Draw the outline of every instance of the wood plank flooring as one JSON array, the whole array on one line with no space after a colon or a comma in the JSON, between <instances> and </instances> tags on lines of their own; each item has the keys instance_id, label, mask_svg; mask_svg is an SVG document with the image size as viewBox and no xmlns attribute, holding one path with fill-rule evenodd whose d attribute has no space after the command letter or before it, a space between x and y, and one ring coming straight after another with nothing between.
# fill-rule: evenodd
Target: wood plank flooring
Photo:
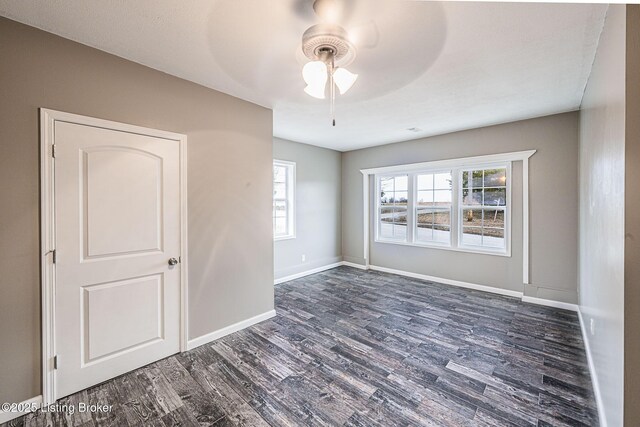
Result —
<instances>
[{"instance_id":1,"label":"wood plank flooring","mask_svg":"<svg viewBox=\"0 0 640 427\"><path fill-rule=\"evenodd\" d=\"M578 319L575 313L523 303L517 299L387 274L341 267L275 286L277 317L201 347L160 361L59 401L60 404L97 403L113 405L112 412L97 414L37 412L13 421L9 425L94 425L133 426L144 425L285 426L318 425L337 426L596 426L597 416Z\"/></svg>"}]
</instances>

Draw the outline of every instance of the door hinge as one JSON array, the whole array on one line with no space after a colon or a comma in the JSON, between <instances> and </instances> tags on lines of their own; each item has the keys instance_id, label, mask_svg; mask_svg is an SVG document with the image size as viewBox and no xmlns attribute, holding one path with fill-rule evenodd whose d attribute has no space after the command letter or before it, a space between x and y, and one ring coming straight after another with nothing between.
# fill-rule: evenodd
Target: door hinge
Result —
<instances>
[{"instance_id":1,"label":"door hinge","mask_svg":"<svg viewBox=\"0 0 640 427\"><path fill-rule=\"evenodd\" d=\"M54 144L52 144L52 148L51 153L53 158L57 157L56 156L56 145Z\"/></svg>"},{"instance_id":2,"label":"door hinge","mask_svg":"<svg viewBox=\"0 0 640 427\"><path fill-rule=\"evenodd\" d=\"M58 357L56 354L53 358L53 369L58 369Z\"/></svg>"},{"instance_id":3,"label":"door hinge","mask_svg":"<svg viewBox=\"0 0 640 427\"><path fill-rule=\"evenodd\" d=\"M52 253L52 260L53 264L55 264L57 260L57 253L55 249L51 251Z\"/></svg>"}]
</instances>

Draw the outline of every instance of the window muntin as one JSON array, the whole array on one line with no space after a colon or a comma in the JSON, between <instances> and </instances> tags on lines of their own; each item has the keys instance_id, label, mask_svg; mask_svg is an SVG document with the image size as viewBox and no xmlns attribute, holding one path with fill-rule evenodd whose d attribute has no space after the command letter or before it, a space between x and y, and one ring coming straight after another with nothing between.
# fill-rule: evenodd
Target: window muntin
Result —
<instances>
[{"instance_id":1,"label":"window muntin","mask_svg":"<svg viewBox=\"0 0 640 427\"><path fill-rule=\"evenodd\" d=\"M510 256L510 207L511 163L485 164L471 167L453 166L447 170L422 170L381 174L375 176L378 193L376 208L377 224L375 240L381 242L433 247L453 250Z\"/></svg>"},{"instance_id":2,"label":"window muntin","mask_svg":"<svg viewBox=\"0 0 640 427\"><path fill-rule=\"evenodd\" d=\"M506 228L508 184L507 179L508 171L506 166L498 167L466 169L461 172L460 186L462 193L460 208L460 221L459 246L477 247L493 249L506 249L506 237L505 232Z\"/></svg>"},{"instance_id":3,"label":"window muntin","mask_svg":"<svg viewBox=\"0 0 640 427\"><path fill-rule=\"evenodd\" d=\"M280 161L273 161L273 235L276 240L295 237L294 228L294 198L295 176L295 163Z\"/></svg>"},{"instance_id":4,"label":"window muntin","mask_svg":"<svg viewBox=\"0 0 640 427\"><path fill-rule=\"evenodd\" d=\"M414 235L414 241L421 243L425 243L429 242L450 245L451 239L451 218L452 196L452 176L450 171L446 172L417 174L415 178L415 184L416 192L414 216L415 220Z\"/></svg>"},{"instance_id":5,"label":"window muntin","mask_svg":"<svg viewBox=\"0 0 640 427\"><path fill-rule=\"evenodd\" d=\"M408 183L408 175L404 175L386 176L380 176L378 180L379 195L378 204L378 236L382 239L388 239L407 242L407 207L409 194Z\"/></svg>"}]
</instances>

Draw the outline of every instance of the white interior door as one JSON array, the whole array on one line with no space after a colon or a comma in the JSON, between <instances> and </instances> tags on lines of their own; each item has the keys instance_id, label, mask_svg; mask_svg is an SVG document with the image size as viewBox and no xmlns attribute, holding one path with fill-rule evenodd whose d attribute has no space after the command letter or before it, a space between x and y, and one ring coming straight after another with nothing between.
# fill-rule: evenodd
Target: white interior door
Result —
<instances>
[{"instance_id":1,"label":"white interior door","mask_svg":"<svg viewBox=\"0 0 640 427\"><path fill-rule=\"evenodd\" d=\"M170 265L170 259L180 260L181 237L180 180L180 141L106 128L60 121L56 121L54 130L55 154L55 284L55 348L57 359L55 398L60 398L180 351L180 263Z\"/></svg>"}]
</instances>

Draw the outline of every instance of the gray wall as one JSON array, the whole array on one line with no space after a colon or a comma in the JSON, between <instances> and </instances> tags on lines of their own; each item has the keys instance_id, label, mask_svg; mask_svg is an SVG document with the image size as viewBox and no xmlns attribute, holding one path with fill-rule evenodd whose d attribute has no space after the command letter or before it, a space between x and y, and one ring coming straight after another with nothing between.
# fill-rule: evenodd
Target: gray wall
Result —
<instances>
[{"instance_id":1,"label":"gray wall","mask_svg":"<svg viewBox=\"0 0 640 427\"><path fill-rule=\"evenodd\" d=\"M530 160L530 284L524 289L525 295L572 303L577 303L578 141L578 113L567 113L371 148L343 153L343 192L342 197L343 235L343 256L345 261L363 264L363 247L362 176L359 169L533 149L539 150ZM501 288L522 291L522 256L521 209L516 207L521 204L521 164L516 164L514 169L513 214L512 258L379 243L370 243L370 263L374 265Z\"/></svg>"},{"instance_id":2,"label":"gray wall","mask_svg":"<svg viewBox=\"0 0 640 427\"><path fill-rule=\"evenodd\" d=\"M611 5L608 10L595 59L583 100L580 118L580 307L587 330L588 344L592 355L605 413L609 426L621 426L623 413L623 370L624 348L623 334L624 280L624 228L625 202L624 195L625 173L625 5ZM591 321L594 325L594 332L590 332Z\"/></svg>"},{"instance_id":3,"label":"gray wall","mask_svg":"<svg viewBox=\"0 0 640 427\"><path fill-rule=\"evenodd\" d=\"M296 162L296 239L274 241L275 278L280 278L334 263L342 261L341 243L341 152L280 139L274 137L273 153L274 159ZM302 254L306 255L306 262L301 262Z\"/></svg>"},{"instance_id":4,"label":"gray wall","mask_svg":"<svg viewBox=\"0 0 640 427\"><path fill-rule=\"evenodd\" d=\"M43 107L187 134L188 138L189 279L190 337L196 337L273 309L273 254L271 206L272 144L272 114L269 110L18 23L0 18L0 167L0 199L0 308L0 402L18 402L40 394L40 362L39 193L39 107ZM219 205L222 194L233 194L234 215L228 215Z\"/></svg>"},{"instance_id":5,"label":"gray wall","mask_svg":"<svg viewBox=\"0 0 640 427\"><path fill-rule=\"evenodd\" d=\"M637 401L640 394L640 369L638 365L640 358L640 290L640 215L640 191L625 191L625 299L624 338L625 342L624 381L624 425L640 425L640 406ZM634 189L640 182L640 119L640 40L640 5L627 5L626 36L626 113L625 148L625 188Z\"/></svg>"}]
</instances>

